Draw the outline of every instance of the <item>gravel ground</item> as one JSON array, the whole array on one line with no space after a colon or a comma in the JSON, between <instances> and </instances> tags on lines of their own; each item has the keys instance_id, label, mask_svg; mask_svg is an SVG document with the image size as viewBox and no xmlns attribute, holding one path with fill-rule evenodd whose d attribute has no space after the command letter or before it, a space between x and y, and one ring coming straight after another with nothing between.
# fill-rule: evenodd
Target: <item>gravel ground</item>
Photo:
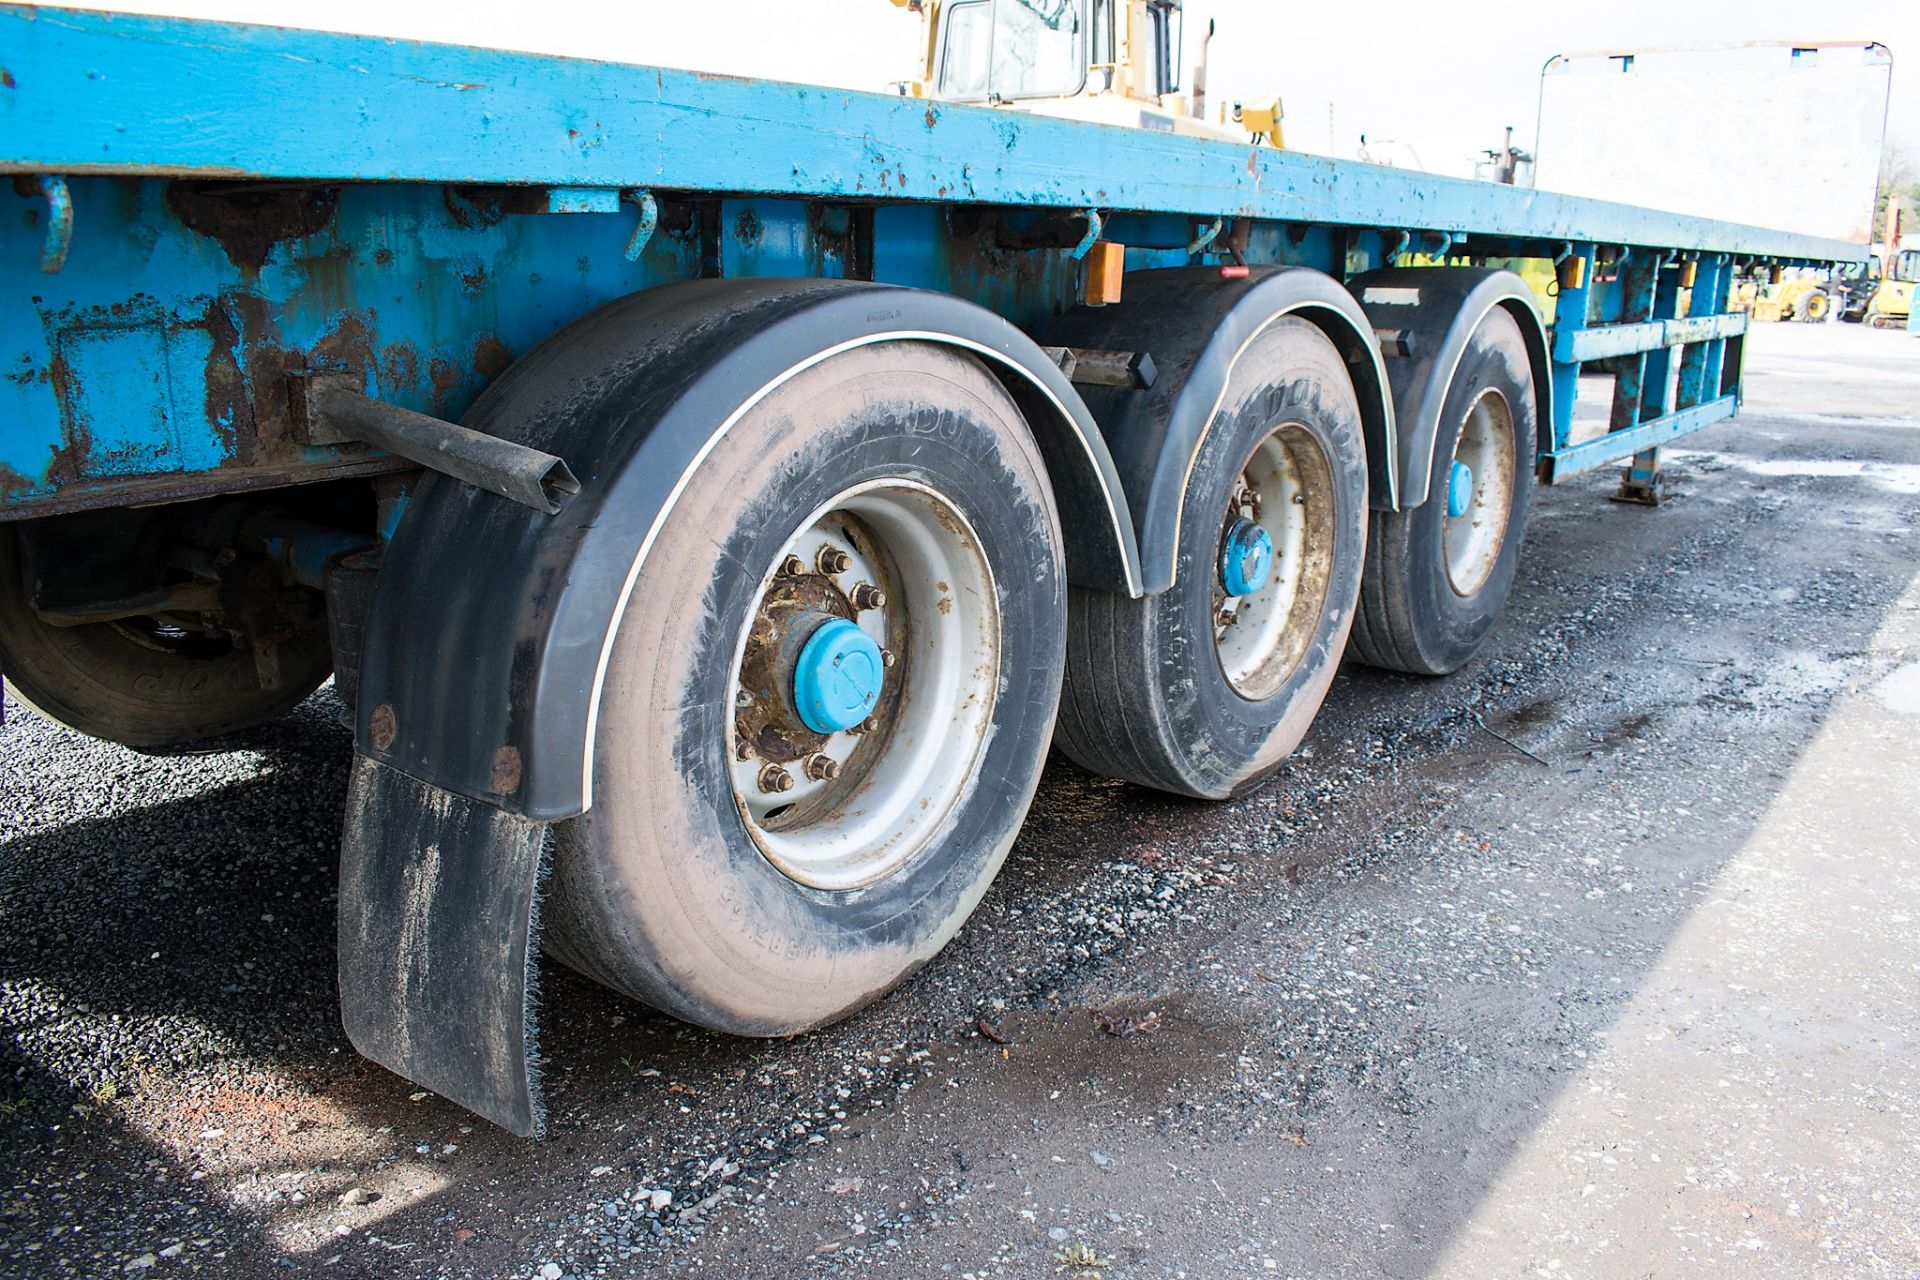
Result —
<instances>
[{"instance_id":1,"label":"gravel ground","mask_svg":"<svg viewBox=\"0 0 1920 1280\"><path fill-rule=\"evenodd\" d=\"M156 757L90 742L13 705L0 736L0 1273L23 1276L147 1274L541 1277L655 1274L984 1276L1666 1275L1920 1275L1920 744L1920 342L1900 334L1786 325L1752 336L1747 413L1676 452L1677 500L1656 511L1607 503L1611 471L1541 494L1512 608L1484 655L1441 682L1345 670L1307 746L1262 793L1226 806L1180 802L1051 764L1023 836L977 918L915 982L841 1027L782 1044L733 1041L689 1030L548 965L543 1014L552 1138L518 1141L357 1058L341 1036L332 982L336 839L350 745L327 690L285 721L211 752Z\"/></svg>"}]
</instances>

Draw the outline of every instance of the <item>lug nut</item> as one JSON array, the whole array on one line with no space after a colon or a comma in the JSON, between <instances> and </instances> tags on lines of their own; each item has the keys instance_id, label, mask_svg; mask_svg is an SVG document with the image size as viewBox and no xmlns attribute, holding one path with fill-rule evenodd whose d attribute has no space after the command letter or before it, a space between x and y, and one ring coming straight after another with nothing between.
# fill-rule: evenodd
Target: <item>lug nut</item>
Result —
<instances>
[{"instance_id":1,"label":"lug nut","mask_svg":"<svg viewBox=\"0 0 1920 1280\"><path fill-rule=\"evenodd\" d=\"M806 573L806 566L804 561L796 555L789 555L784 558L779 567L778 573L783 576L800 576Z\"/></svg>"},{"instance_id":2,"label":"lug nut","mask_svg":"<svg viewBox=\"0 0 1920 1280\"><path fill-rule=\"evenodd\" d=\"M886 592L869 583L862 582L856 585L849 595L850 602L855 610L861 612L885 607L887 600Z\"/></svg>"},{"instance_id":3,"label":"lug nut","mask_svg":"<svg viewBox=\"0 0 1920 1280\"><path fill-rule=\"evenodd\" d=\"M741 761L751 760L755 753L751 743L746 737L738 737L736 744L736 758Z\"/></svg>"},{"instance_id":4,"label":"lug nut","mask_svg":"<svg viewBox=\"0 0 1920 1280\"><path fill-rule=\"evenodd\" d=\"M853 734L858 735L868 734L877 731L879 727L877 719L873 717L869 718L851 727L848 731Z\"/></svg>"},{"instance_id":5,"label":"lug nut","mask_svg":"<svg viewBox=\"0 0 1920 1280\"><path fill-rule=\"evenodd\" d=\"M881 653L883 667L890 669L896 665L897 659L897 655L890 649L886 648L882 648Z\"/></svg>"},{"instance_id":6,"label":"lug nut","mask_svg":"<svg viewBox=\"0 0 1920 1280\"><path fill-rule=\"evenodd\" d=\"M840 768L838 762L825 754L816 752L808 755L803 762L803 767L807 777L815 781L829 781L839 776Z\"/></svg>"},{"instance_id":7,"label":"lug nut","mask_svg":"<svg viewBox=\"0 0 1920 1280\"><path fill-rule=\"evenodd\" d=\"M851 557L843 549L827 544L820 548L816 557L816 566L819 573L829 576L835 576L844 572L851 566Z\"/></svg>"},{"instance_id":8,"label":"lug nut","mask_svg":"<svg viewBox=\"0 0 1920 1280\"><path fill-rule=\"evenodd\" d=\"M795 785L795 780L787 769L778 764L769 762L760 771L758 777L759 789L765 793L781 793L792 790Z\"/></svg>"}]
</instances>

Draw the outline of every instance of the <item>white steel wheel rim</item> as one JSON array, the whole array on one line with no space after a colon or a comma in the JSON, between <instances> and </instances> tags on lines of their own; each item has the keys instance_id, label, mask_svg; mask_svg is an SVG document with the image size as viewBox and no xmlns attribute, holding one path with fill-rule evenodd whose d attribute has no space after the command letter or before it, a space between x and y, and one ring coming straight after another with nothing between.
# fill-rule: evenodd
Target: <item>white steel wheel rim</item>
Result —
<instances>
[{"instance_id":1,"label":"white steel wheel rim","mask_svg":"<svg viewBox=\"0 0 1920 1280\"><path fill-rule=\"evenodd\" d=\"M1213 582L1213 621L1217 658L1229 686L1241 697L1257 701L1278 693L1304 656L1317 629L1331 573L1336 528L1330 463L1320 445L1301 423L1287 423L1274 430L1256 446L1230 492L1221 535L1241 517L1251 520L1268 534L1274 551L1271 573L1258 590L1243 596L1228 595L1221 580L1218 549L1210 569Z\"/></svg>"},{"instance_id":2,"label":"white steel wheel rim","mask_svg":"<svg viewBox=\"0 0 1920 1280\"><path fill-rule=\"evenodd\" d=\"M1500 556L1511 511L1515 464L1512 409L1503 393L1490 387L1475 400L1462 425L1452 459L1471 471L1471 495L1466 509L1458 517L1447 513L1453 465L1434 480L1442 506L1444 559L1449 584L1456 595L1470 598L1488 581Z\"/></svg>"},{"instance_id":3,"label":"white steel wheel rim","mask_svg":"<svg viewBox=\"0 0 1920 1280\"><path fill-rule=\"evenodd\" d=\"M999 681L1001 616L992 572L971 525L956 507L925 484L885 479L850 488L816 510L787 541L764 576L735 652L728 688L737 714L729 726L730 775L742 820L754 843L773 866L802 885L825 891L850 891L897 874L936 841L971 787L990 734ZM742 686L742 666L753 629L789 556L817 571L822 546L844 552L849 567L828 577L845 593L866 582L885 591L885 604L857 612L852 620L886 652L885 688L866 725L827 734L821 749L841 770L837 778L810 777L799 764L788 768L792 789L769 793L760 783L767 760L746 753L738 738L739 711L756 696Z\"/></svg>"}]
</instances>

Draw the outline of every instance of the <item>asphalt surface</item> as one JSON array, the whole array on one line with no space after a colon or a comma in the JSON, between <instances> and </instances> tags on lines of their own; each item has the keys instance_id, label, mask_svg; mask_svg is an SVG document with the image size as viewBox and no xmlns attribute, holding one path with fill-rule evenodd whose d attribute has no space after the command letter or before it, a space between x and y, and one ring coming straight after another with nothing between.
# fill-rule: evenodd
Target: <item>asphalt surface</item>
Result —
<instances>
[{"instance_id":1,"label":"asphalt surface","mask_svg":"<svg viewBox=\"0 0 1920 1280\"><path fill-rule=\"evenodd\" d=\"M1457 677L1429 682L1348 667L1304 749L1267 790L1232 805L1188 804L1050 765L1025 833L986 903L949 951L912 983L843 1026L786 1043L746 1043L688 1030L549 964L542 1015L553 1137L518 1141L357 1058L340 1035L333 982L336 837L350 744L327 691L287 720L215 752L154 757L91 742L12 705L0 747L0 1275L640 1276L1920 1276L1920 339L1847 327L1763 326L1750 340L1748 411L1674 452L1675 500L1657 511L1607 502L1612 470L1540 494L1512 607L1485 653Z\"/></svg>"}]
</instances>

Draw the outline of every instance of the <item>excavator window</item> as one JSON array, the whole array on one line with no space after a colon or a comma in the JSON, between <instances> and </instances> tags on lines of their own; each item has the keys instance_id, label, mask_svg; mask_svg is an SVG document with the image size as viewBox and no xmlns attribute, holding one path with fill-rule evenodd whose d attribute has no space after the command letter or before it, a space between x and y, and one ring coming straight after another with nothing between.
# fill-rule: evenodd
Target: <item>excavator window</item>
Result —
<instances>
[{"instance_id":1,"label":"excavator window","mask_svg":"<svg viewBox=\"0 0 1920 1280\"><path fill-rule=\"evenodd\" d=\"M1084 14L1085 0L964 0L944 8L938 88L941 99L992 102L1025 98L1073 96L1083 89L1088 71Z\"/></svg>"},{"instance_id":2,"label":"excavator window","mask_svg":"<svg viewBox=\"0 0 1920 1280\"><path fill-rule=\"evenodd\" d=\"M1147 7L1147 28L1150 47L1146 53L1145 64L1152 68L1155 97L1178 91L1177 25L1180 12L1179 4L1170 0L1153 0Z\"/></svg>"}]
</instances>

